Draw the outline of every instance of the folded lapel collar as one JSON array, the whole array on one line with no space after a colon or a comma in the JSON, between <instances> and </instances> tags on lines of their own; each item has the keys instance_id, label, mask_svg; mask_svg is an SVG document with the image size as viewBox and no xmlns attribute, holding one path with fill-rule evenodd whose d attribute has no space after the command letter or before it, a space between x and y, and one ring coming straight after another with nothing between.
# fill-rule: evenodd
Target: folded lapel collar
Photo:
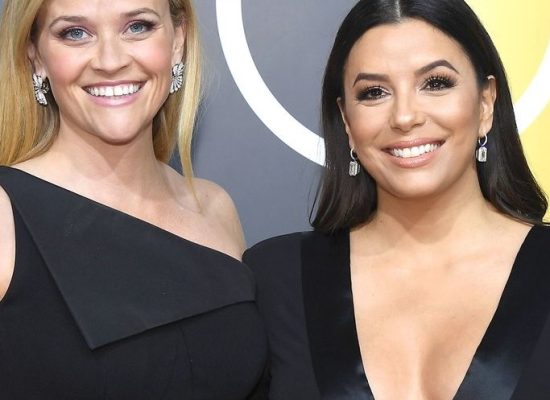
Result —
<instances>
[{"instance_id":1,"label":"folded lapel collar","mask_svg":"<svg viewBox=\"0 0 550 400\"><path fill-rule=\"evenodd\" d=\"M156 327L236 303L254 300L254 287L251 274L245 265L222 253L188 241L150 224L15 169L2 167L0 181L12 199L12 204L21 215L32 236L68 307L89 347L93 349Z\"/></svg>"}]
</instances>

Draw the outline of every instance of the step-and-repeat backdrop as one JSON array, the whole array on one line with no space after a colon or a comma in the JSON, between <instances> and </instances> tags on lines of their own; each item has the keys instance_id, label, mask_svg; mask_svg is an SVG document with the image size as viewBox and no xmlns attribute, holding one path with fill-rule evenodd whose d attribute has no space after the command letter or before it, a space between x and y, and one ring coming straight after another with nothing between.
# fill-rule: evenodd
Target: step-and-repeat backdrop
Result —
<instances>
[{"instance_id":1,"label":"step-and-repeat backdrop","mask_svg":"<svg viewBox=\"0 0 550 400\"><path fill-rule=\"evenodd\" d=\"M324 66L337 26L356 0L323 1L310 0L196 0L205 50L206 92L194 145L194 162L196 175L218 182L229 191L237 205L249 245L270 236L292 231L308 229L308 219L323 159L322 151L323 141L318 137L320 88ZM546 154L550 149L550 0L467 0L485 24L500 51L510 79L521 137L532 169L545 190L550 194L550 162Z\"/></svg>"},{"instance_id":2,"label":"step-and-repeat backdrop","mask_svg":"<svg viewBox=\"0 0 550 400\"><path fill-rule=\"evenodd\" d=\"M308 228L308 217L322 161L322 142L318 138L320 90L323 68L336 30L343 17L356 1L346 0L320 2L316 0L197 0L211 80L196 148L197 174L218 181L229 190L237 203L250 244L271 235ZM509 76L522 140L532 169L546 192L550 194L550 161L546 152L550 151L550 0L468 0L488 29L500 52Z\"/></svg>"}]
</instances>

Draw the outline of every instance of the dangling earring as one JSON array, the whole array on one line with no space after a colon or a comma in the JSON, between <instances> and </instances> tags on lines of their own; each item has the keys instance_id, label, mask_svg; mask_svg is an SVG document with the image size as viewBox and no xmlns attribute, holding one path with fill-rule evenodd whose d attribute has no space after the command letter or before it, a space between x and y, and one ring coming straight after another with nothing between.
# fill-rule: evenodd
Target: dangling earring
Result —
<instances>
[{"instance_id":1,"label":"dangling earring","mask_svg":"<svg viewBox=\"0 0 550 400\"><path fill-rule=\"evenodd\" d=\"M34 92L36 100L40 105L47 106L48 102L45 96L49 91L49 86L47 82L43 79L41 75L34 73L33 72L32 76Z\"/></svg>"},{"instance_id":2,"label":"dangling earring","mask_svg":"<svg viewBox=\"0 0 550 400\"><path fill-rule=\"evenodd\" d=\"M183 77L185 68L185 64L181 63L176 63L172 68L172 79L170 89L170 94L172 94L176 92L182 87L183 83Z\"/></svg>"},{"instance_id":3,"label":"dangling earring","mask_svg":"<svg viewBox=\"0 0 550 400\"><path fill-rule=\"evenodd\" d=\"M351 160L349 163L349 167L348 172L349 176L354 177L358 175L360 171L360 166L359 162L358 162L353 148L350 149L350 154Z\"/></svg>"},{"instance_id":4,"label":"dangling earring","mask_svg":"<svg viewBox=\"0 0 550 400\"><path fill-rule=\"evenodd\" d=\"M487 135L486 135L481 138L478 138L478 143L479 147L476 151L476 158L478 162L485 163L487 160L487 149L486 145L488 140Z\"/></svg>"}]
</instances>

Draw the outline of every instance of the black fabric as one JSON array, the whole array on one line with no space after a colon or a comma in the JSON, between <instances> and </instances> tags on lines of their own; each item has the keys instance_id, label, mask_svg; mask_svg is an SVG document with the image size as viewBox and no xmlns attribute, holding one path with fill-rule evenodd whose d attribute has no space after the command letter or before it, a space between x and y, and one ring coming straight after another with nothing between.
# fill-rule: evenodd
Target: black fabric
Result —
<instances>
[{"instance_id":1,"label":"black fabric","mask_svg":"<svg viewBox=\"0 0 550 400\"><path fill-rule=\"evenodd\" d=\"M265 378L260 380L265 369L267 346L264 330L255 306L255 291L253 276L245 265L222 253L186 240L145 222L13 168L0 167L0 184L9 195L13 208L16 233L16 263L10 287L0 303L0 399L60 399L225 399L265 398Z\"/></svg>"},{"instance_id":2,"label":"black fabric","mask_svg":"<svg viewBox=\"0 0 550 400\"><path fill-rule=\"evenodd\" d=\"M245 262L250 265L257 276L259 297L258 306L266 322L273 360L279 360L271 368L272 382L270 393L272 400L296 400L305 398L299 393L311 393L310 399L374 399L362 365L354 319L349 260L349 232L331 236L309 232L278 237L260 243L245 253ZM532 227L519 252L495 314L477 350L467 373L454 400L512 400L550 399L550 272L550 228ZM294 386L295 392L281 390L288 385ZM284 371L289 368L294 369L291 375Z\"/></svg>"},{"instance_id":3,"label":"black fabric","mask_svg":"<svg viewBox=\"0 0 550 400\"><path fill-rule=\"evenodd\" d=\"M243 261L257 268L257 303L267 328L270 347L270 379L269 398L275 400L314 400L320 398L315 376L312 370L302 298L300 259L301 250L300 234L294 234L273 239L256 245L252 250L248 250L243 257Z\"/></svg>"},{"instance_id":4,"label":"black fabric","mask_svg":"<svg viewBox=\"0 0 550 400\"><path fill-rule=\"evenodd\" d=\"M320 391L326 399L346 399L369 400L373 399L363 368L356 330L351 284L349 250L349 236L345 235L332 238L311 233L304 235L302 242L302 277L303 297L309 342L314 369Z\"/></svg>"}]
</instances>

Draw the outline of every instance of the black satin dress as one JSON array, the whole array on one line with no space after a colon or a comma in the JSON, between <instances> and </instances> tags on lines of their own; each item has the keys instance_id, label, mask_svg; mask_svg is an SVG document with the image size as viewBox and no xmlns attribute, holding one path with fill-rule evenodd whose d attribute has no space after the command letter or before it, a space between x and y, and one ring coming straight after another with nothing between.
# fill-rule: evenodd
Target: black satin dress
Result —
<instances>
[{"instance_id":1,"label":"black satin dress","mask_svg":"<svg viewBox=\"0 0 550 400\"><path fill-rule=\"evenodd\" d=\"M258 284L258 305L266 323L271 350L271 377L270 400L366 400L374 398L363 368L355 325L350 273L349 234L345 232L338 235L328 236L313 232L281 236L262 242L246 252L244 260L255 272ZM550 227L532 227L519 252L495 314L477 350L465 377L454 399L459 400L550 400Z\"/></svg>"},{"instance_id":2,"label":"black satin dress","mask_svg":"<svg viewBox=\"0 0 550 400\"><path fill-rule=\"evenodd\" d=\"M6 294L0 303L0 400L228 400L263 399L261 379L267 357L267 340L255 303L255 284L250 270L242 263L222 253L183 239L148 223L103 205L13 168L0 167L0 184L11 198L16 230L16 260L13 278Z\"/></svg>"}]
</instances>

